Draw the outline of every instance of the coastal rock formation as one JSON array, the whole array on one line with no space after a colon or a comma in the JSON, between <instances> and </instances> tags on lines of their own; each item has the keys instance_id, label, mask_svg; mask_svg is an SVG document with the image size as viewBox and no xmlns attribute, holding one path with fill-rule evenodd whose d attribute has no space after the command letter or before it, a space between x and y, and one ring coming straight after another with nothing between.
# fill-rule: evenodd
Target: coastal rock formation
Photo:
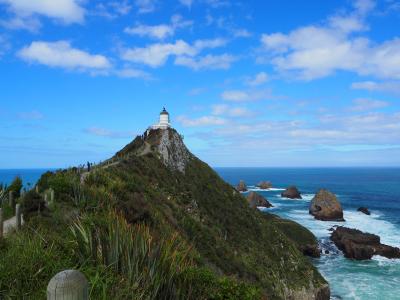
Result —
<instances>
[{"instance_id":1,"label":"coastal rock formation","mask_svg":"<svg viewBox=\"0 0 400 300\"><path fill-rule=\"evenodd\" d=\"M286 198L295 199L302 199L302 197L299 191L296 186L290 186L286 188L286 190L281 193L281 196Z\"/></svg>"},{"instance_id":2,"label":"coastal rock formation","mask_svg":"<svg viewBox=\"0 0 400 300\"><path fill-rule=\"evenodd\" d=\"M261 189L267 189L272 188L272 183L268 181L262 181L258 183L257 186L258 187Z\"/></svg>"},{"instance_id":3,"label":"coastal rock formation","mask_svg":"<svg viewBox=\"0 0 400 300\"><path fill-rule=\"evenodd\" d=\"M343 210L340 203L334 194L329 191L325 189L321 189L314 197L311 202L309 209L309 213L319 220L326 221L344 221L343 216Z\"/></svg>"},{"instance_id":4,"label":"coastal rock formation","mask_svg":"<svg viewBox=\"0 0 400 300\"><path fill-rule=\"evenodd\" d=\"M245 192L247 191L247 187L246 183L242 180L241 179L238 185L237 184L236 190L240 192Z\"/></svg>"},{"instance_id":5,"label":"coastal rock formation","mask_svg":"<svg viewBox=\"0 0 400 300\"><path fill-rule=\"evenodd\" d=\"M395 247L390 246L380 243L380 237L376 235L368 233L365 233L359 230L343 227L337 227L331 235L331 239L339 249L343 251L345 257L358 260L372 259L370 258L374 255L380 255L389 258L400 258L400 249Z\"/></svg>"},{"instance_id":6,"label":"coastal rock formation","mask_svg":"<svg viewBox=\"0 0 400 300\"><path fill-rule=\"evenodd\" d=\"M366 207L360 207L356 210L363 213L365 213L363 214L369 215L371 214L368 208Z\"/></svg>"},{"instance_id":7,"label":"coastal rock formation","mask_svg":"<svg viewBox=\"0 0 400 300\"><path fill-rule=\"evenodd\" d=\"M263 207L268 208L273 207L271 203L265 198L261 195L257 193L252 191L246 197L250 207L252 208Z\"/></svg>"}]
</instances>

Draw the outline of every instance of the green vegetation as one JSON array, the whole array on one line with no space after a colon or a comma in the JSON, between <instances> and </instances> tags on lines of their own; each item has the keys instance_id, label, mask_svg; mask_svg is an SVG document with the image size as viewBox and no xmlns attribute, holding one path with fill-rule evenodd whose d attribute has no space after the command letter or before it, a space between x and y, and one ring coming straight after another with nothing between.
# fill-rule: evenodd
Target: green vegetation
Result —
<instances>
[{"instance_id":1,"label":"green vegetation","mask_svg":"<svg viewBox=\"0 0 400 300\"><path fill-rule=\"evenodd\" d=\"M91 282L91 299L178 299L281 299L293 297L307 290L310 296L315 296L319 289L327 285L325 281L298 248L304 236L309 243L315 237L301 226L249 208L246 200L204 163L192 156L188 163L184 174L165 167L156 150L159 139L156 131L145 140L138 138L115 156L111 165L93 167L90 173L74 168L44 174L39 182L40 195L32 191L26 194L22 201L23 208L28 217L23 230L1 242L0 257L0 297L20 297L43 298L48 281L59 271L70 268L80 269ZM55 201L43 208L43 196L51 187L55 192ZM142 155L138 154L142 148L153 149Z\"/></svg>"}]
</instances>

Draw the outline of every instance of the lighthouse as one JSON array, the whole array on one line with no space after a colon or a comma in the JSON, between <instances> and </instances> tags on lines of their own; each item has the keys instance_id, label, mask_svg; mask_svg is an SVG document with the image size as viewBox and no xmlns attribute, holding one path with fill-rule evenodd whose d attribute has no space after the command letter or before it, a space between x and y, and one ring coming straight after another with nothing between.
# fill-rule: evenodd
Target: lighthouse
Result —
<instances>
[{"instance_id":1,"label":"lighthouse","mask_svg":"<svg viewBox=\"0 0 400 300\"><path fill-rule=\"evenodd\" d=\"M158 124L153 125L152 124L151 129L167 129L171 127L169 116L169 114L164 107L162 111L161 111L159 116L159 120Z\"/></svg>"}]
</instances>

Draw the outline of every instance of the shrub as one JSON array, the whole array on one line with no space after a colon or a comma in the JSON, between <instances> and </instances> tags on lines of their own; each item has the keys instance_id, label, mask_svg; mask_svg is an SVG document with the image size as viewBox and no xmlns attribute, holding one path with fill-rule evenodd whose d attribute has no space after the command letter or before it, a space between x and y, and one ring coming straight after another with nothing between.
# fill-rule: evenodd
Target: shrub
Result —
<instances>
[{"instance_id":1,"label":"shrub","mask_svg":"<svg viewBox=\"0 0 400 300\"><path fill-rule=\"evenodd\" d=\"M8 187L6 191L7 193L7 194L12 191L14 198L19 198L21 193L21 190L23 186L22 180L18 175Z\"/></svg>"},{"instance_id":2,"label":"shrub","mask_svg":"<svg viewBox=\"0 0 400 300\"><path fill-rule=\"evenodd\" d=\"M110 212L105 218L92 218L87 216L75 222L71 229L75 239L77 255L83 264L89 261L93 264L105 266L111 268L114 272L123 276L135 290L138 299L187 299L187 293L190 289L186 286L187 282L183 275L192 263L190 256L190 248L183 247L176 234L168 239L156 240L150 232L150 228L143 224L129 225L124 218L114 212Z\"/></svg>"},{"instance_id":3,"label":"shrub","mask_svg":"<svg viewBox=\"0 0 400 300\"><path fill-rule=\"evenodd\" d=\"M45 202L40 194L39 194L34 190L29 190L24 196L22 200L22 211L25 220L29 220L30 217L36 214L40 214L42 212L46 209L45 204Z\"/></svg>"}]
</instances>

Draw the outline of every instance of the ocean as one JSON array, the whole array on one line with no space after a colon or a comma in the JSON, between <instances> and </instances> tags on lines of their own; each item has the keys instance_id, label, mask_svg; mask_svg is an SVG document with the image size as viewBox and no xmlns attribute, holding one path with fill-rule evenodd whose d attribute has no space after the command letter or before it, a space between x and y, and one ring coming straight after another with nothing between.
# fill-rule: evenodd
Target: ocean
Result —
<instances>
[{"instance_id":1,"label":"ocean","mask_svg":"<svg viewBox=\"0 0 400 300\"><path fill-rule=\"evenodd\" d=\"M268 199L275 206L267 211L298 222L312 231L322 244L329 240L329 233L328 229L337 224L376 234L381 237L381 242L390 245L400 247L400 168L214 168L223 179L234 186L242 179L246 182L250 190L256 190ZM344 258L342 254L331 253L327 255L322 255L320 259L311 259L328 281L331 287L332 299L356 299L381 300L400 299L400 260L392 260L381 257L376 257L368 261L355 261ZM326 188L336 194L344 209L345 223L318 221L308 214L308 207L311 200L319 188ZM0 170L0 182L10 183L16 175L21 176L25 184L29 183L33 186L45 169L21 169L17 170ZM302 193L304 200L292 200L280 198L280 193L289 185L296 185ZM271 181L274 188L270 190L258 190L254 185L263 180ZM370 217L356 211L359 206L368 207L371 212Z\"/></svg>"},{"instance_id":2,"label":"ocean","mask_svg":"<svg viewBox=\"0 0 400 300\"><path fill-rule=\"evenodd\" d=\"M381 242L393 246L400 247L400 168L252 168L215 168L220 176L232 185L236 185L241 179L247 183L249 189L257 191L267 198L275 206L267 211L298 222L306 227L316 235L320 242L326 244L331 233L327 230L334 225L341 225L376 234L381 237ZM400 299L400 260L392 260L377 256L368 261L355 261L344 258L342 254L331 253L312 260L322 274L329 282L331 289L332 299L377 299L381 300ZM308 212L310 201L320 188L326 188L336 194L342 205L346 222L327 222L315 220ZM291 200L281 198L280 194L285 187L292 184L297 186L302 193L304 200ZM268 191L255 189L255 185L262 180L271 181L274 188ZM368 207L371 212L370 217L356 210L362 206Z\"/></svg>"}]
</instances>

